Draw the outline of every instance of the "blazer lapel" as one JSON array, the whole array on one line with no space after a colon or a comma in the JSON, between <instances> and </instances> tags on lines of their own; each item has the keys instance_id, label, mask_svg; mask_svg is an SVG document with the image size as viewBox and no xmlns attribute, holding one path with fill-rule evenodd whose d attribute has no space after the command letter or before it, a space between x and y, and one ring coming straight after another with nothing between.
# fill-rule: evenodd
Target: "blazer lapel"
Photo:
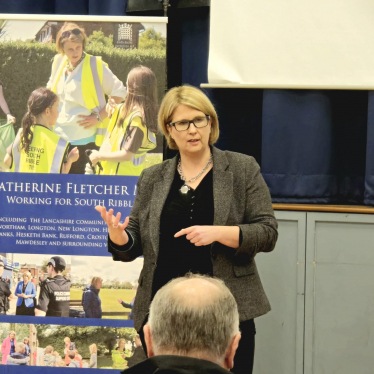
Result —
<instances>
[{"instance_id":1,"label":"blazer lapel","mask_svg":"<svg viewBox=\"0 0 374 374\"><path fill-rule=\"evenodd\" d=\"M230 207L233 194L233 173L227 170L229 163L226 156L224 152L212 146L213 156L213 186L214 208L214 225L224 226L227 222L230 211Z\"/></svg>"},{"instance_id":2,"label":"blazer lapel","mask_svg":"<svg viewBox=\"0 0 374 374\"><path fill-rule=\"evenodd\" d=\"M172 184L174 177L178 158L177 154L170 162L166 164L160 175L160 180L154 183L151 200L150 215L149 220L150 236L152 245L156 255L158 255L159 247L159 241L160 219L161 213Z\"/></svg>"}]
</instances>

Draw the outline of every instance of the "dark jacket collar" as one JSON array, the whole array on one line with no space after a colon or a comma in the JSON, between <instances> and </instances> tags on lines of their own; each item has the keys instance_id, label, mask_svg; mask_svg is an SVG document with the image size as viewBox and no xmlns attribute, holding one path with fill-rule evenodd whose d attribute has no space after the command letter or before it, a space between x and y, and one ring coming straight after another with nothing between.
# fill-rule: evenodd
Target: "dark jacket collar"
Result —
<instances>
[{"instance_id":1,"label":"dark jacket collar","mask_svg":"<svg viewBox=\"0 0 374 374\"><path fill-rule=\"evenodd\" d=\"M124 374L152 374L157 372L157 374L163 373L189 374L227 374L231 373L218 365L209 361L194 358L168 355L162 355L150 358L122 372Z\"/></svg>"}]
</instances>

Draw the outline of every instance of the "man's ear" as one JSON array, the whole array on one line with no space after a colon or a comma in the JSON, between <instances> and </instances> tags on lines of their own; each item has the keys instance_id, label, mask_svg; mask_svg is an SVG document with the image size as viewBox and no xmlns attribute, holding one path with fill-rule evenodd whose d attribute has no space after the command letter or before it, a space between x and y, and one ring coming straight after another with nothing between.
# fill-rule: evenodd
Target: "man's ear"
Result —
<instances>
[{"instance_id":1,"label":"man's ear","mask_svg":"<svg viewBox=\"0 0 374 374\"><path fill-rule=\"evenodd\" d=\"M148 356L149 358L155 356L152 344L152 339L150 327L147 323L143 328L145 342L146 344Z\"/></svg>"},{"instance_id":2,"label":"man's ear","mask_svg":"<svg viewBox=\"0 0 374 374\"><path fill-rule=\"evenodd\" d=\"M236 353L237 349L239 345L239 342L241 338L241 334L239 333L237 334L236 334L232 340L230 345L226 353L225 362L226 369L230 370L231 369L234 367L234 357Z\"/></svg>"}]
</instances>

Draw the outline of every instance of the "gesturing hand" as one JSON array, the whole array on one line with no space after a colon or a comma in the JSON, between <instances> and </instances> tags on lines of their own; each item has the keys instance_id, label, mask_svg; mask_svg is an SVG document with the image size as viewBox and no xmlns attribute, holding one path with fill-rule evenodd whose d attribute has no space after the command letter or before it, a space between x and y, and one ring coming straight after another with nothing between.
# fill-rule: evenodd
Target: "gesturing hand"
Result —
<instances>
[{"instance_id":1,"label":"gesturing hand","mask_svg":"<svg viewBox=\"0 0 374 374\"><path fill-rule=\"evenodd\" d=\"M96 206L95 209L101 213L101 217L106 223L108 227L110 239L112 240L112 242L118 245L123 245L127 244L129 239L127 234L125 230L129 222L129 217L127 217L123 223L120 223L121 213L118 212L115 217L113 214L113 209L110 209L108 212L104 206Z\"/></svg>"},{"instance_id":2,"label":"gesturing hand","mask_svg":"<svg viewBox=\"0 0 374 374\"><path fill-rule=\"evenodd\" d=\"M197 246L202 246L211 244L219 239L219 226L192 226L181 230L174 235L174 237L179 237L186 234L186 239Z\"/></svg>"}]
</instances>

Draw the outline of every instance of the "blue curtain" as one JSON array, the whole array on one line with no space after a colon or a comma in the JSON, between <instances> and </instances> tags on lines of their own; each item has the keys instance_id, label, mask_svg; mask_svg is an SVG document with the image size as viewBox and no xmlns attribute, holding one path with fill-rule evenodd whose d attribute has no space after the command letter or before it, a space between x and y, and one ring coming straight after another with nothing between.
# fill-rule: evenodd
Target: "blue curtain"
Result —
<instances>
[{"instance_id":1,"label":"blue curtain","mask_svg":"<svg viewBox=\"0 0 374 374\"><path fill-rule=\"evenodd\" d=\"M218 147L247 154L254 156L261 165L263 174L269 186L274 202L305 203L365 204L374 205L374 93L365 91L345 91L273 90L215 89L206 91L218 110L221 134ZM209 43L209 9L206 7L186 10L171 9L169 13L170 18L168 28L168 71L169 87L185 83L197 86L208 81L207 74ZM54 0L0 0L0 12L4 13L126 15L126 0Z\"/></svg>"}]
</instances>

